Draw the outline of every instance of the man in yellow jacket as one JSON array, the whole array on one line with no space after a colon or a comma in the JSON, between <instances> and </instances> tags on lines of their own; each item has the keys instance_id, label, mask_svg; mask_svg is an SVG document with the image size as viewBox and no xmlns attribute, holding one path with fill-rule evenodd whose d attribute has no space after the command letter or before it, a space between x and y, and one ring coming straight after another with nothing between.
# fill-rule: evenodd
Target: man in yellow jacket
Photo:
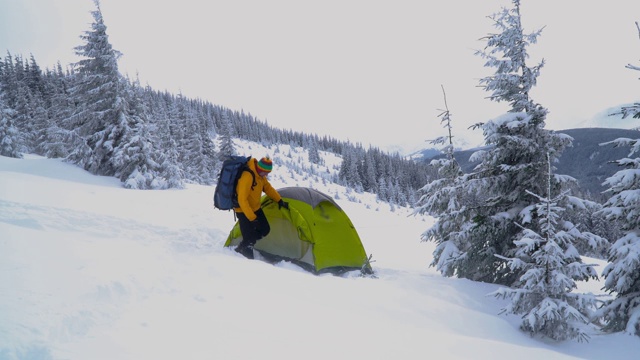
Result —
<instances>
[{"instance_id":1,"label":"man in yellow jacket","mask_svg":"<svg viewBox=\"0 0 640 360\"><path fill-rule=\"evenodd\" d=\"M260 202L263 192L279 205L279 208L289 208L288 203L284 202L282 198L275 188L268 182L267 175L272 171L273 165L272 160L267 156L259 160L252 158L248 161L248 166L251 172L244 171L238 181L236 190L238 199L239 206L234 209L238 218L240 230L242 234L242 240L235 251L250 259L253 259L253 247L257 241L267 235L270 231L270 225L260 205Z\"/></svg>"}]
</instances>

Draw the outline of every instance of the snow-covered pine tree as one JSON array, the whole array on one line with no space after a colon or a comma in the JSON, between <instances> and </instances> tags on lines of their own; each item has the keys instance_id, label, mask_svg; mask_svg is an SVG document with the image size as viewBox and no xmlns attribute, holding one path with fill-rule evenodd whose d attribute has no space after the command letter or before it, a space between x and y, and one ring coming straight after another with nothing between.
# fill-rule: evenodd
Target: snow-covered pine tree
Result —
<instances>
[{"instance_id":1,"label":"snow-covered pine tree","mask_svg":"<svg viewBox=\"0 0 640 360\"><path fill-rule=\"evenodd\" d=\"M364 161L361 162L362 168L360 177L362 180L364 190L368 192L377 193L378 190L377 185L377 173L378 171L377 166L376 155L371 147L364 155Z\"/></svg>"},{"instance_id":2,"label":"snow-covered pine tree","mask_svg":"<svg viewBox=\"0 0 640 360\"><path fill-rule=\"evenodd\" d=\"M385 177L379 177L378 180L378 186L377 199L381 201L387 201L389 197L389 195L388 195L390 191Z\"/></svg>"},{"instance_id":3,"label":"snow-covered pine tree","mask_svg":"<svg viewBox=\"0 0 640 360\"><path fill-rule=\"evenodd\" d=\"M525 192L544 193L546 154L550 153L551 161L555 162L565 147L571 144L571 137L544 129L547 110L530 98L529 94L535 83L544 61L533 67L527 66L527 47L536 42L541 30L525 35L521 24L520 0L513 0L513 9L506 8L490 17L500 32L486 36L487 45L485 49L476 53L486 60L485 66L497 68L494 75L480 79L481 86L490 93L489 99L499 102L508 102L511 108L508 113L490 121L475 125L483 130L487 149L473 153L471 161L479 161L479 164L460 186L467 199L478 199L473 206L463 207L457 210L460 221L464 221L457 229L465 250L459 257L455 270L458 276L478 281L510 285L523 275L510 269L496 255L511 257L515 251L514 241L521 236L522 229L516 225L522 210L532 205L534 199ZM560 185L558 180L567 178L555 177L552 181L552 190L557 191Z\"/></svg>"},{"instance_id":4,"label":"snow-covered pine tree","mask_svg":"<svg viewBox=\"0 0 640 360\"><path fill-rule=\"evenodd\" d=\"M215 149L215 145L207 128L207 121L205 115L196 104L183 98L184 106L184 112L183 123L186 130L184 134L184 138L182 142L183 159L181 164L187 175L188 179L197 183L210 185L214 183L215 171L218 162L218 158Z\"/></svg>"},{"instance_id":5,"label":"snow-covered pine tree","mask_svg":"<svg viewBox=\"0 0 640 360\"><path fill-rule=\"evenodd\" d=\"M620 138L604 144L613 144L617 146L630 146L631 150L628 158L618 160L617 164L625 168L607 179L603 184L609 188L604 192L611 196L604 205L603 212L608 219L614 219L618 221L624 233L622 237L616 240L609 250L609 261L602 274L605 279L604 289L616 297L600 310L600 316L605 322L604 330L612 332L622 331L640 336L640 137L637 139Z\"/></svg>"},{"instance_id":6,"label":"snow-covered pine tree","mask_svg":"<svg viewBox=\"0 0 640 360\"><path fill-rule=\"evenodd\" d=\"M446 154L446 158L442 161L436 160L430 164L436 166L443 176L447 178L454 178L463 174L457 161L454 156L453 135L453 128L451 120L451 115L447 101L446 93L443 86L441 85L444 101L445 109L437 116L441 118L440 124L447 130L447 136L440 137L430 141L431 144L436 145L446 145L442 150Z\"/></svg>"},{"instance_id":7,"label":"snow-covered pine tree","mask_svg":"<svg viewBox=\"0 0 640 360\"><path fill-rule=\"evenodd\" d=\"M463 196L460 185L463 180L463 174L459 165L454 156L453 138L451 116L447 103L446 94L442 86L445 108L438 115L441 119L440 123L449 134L430 141L434 145L445 145L442 150L446 157L432 161L430 165L436 168L438 173L438 178L418 190L421 196L416 205L415 213L428 214L436 219L435 224L421 235L423 241L434 241L437 245L433 255L432 265L445 276L453 276L455 272L455 264L463 253L464 244L459 237L460 230L465 220L459 216L459 210L467 205L463 200Z\"/></svg>"},{"instance_id":8,"label":"snow-covered pine tree","mask_svg":"<svg viewBox=\"0 0 640 360\"><path fill-rule=\"evenodd\" d=\"M113 176L116 170L111 160L114 148L118 147L123 133L127 131L126 109L121 86L122 78L118 70L117 60L121 53L113 49L109 41L100 7L99 0L94 0L97 9L91 12L94 19L91 31L86 31L82 38L86 43L76 47L76 54L82 58L76 64L76 81L71 90L71 95L77 106L73 115L66 119L66 125L69 130L74 130L85 142L89 152L84 149L74 149L75 153L83 155L72 160L94 174Z\"/></svg>"},{"instance_id":9,"label":"snow-covered pine tree","mask_svg":"<svg viewBox=\"0 0 640 360\"><path fill-rule=\"evenodd\" d=\"M310 163L315 164L323 165L323 162L319 152L319 146L316 138L315 137L307 136L306 139L308 139L308 143L305 147L307 148L308 152L308 158Z\"/></svg>"},{"instance_id":10,"label":"snow-covered pine tree","mask_svg":"<svg viewBox=\"0 0 640 360\"><path fill-rule=\"evenodd\" d=\"M123 127L124 131L121 136L120 144L114 149L112 159L115 170L115 174L123 183L125 188L136 189L164 189L168 187L164 178L159 175L159 164L155 161L161 156L156 144L160 142L151 135L148 113L143 101L142 91L137 80L133 83L123 81L125 108L126 112L124 118L128 123Z\"/></svg>"},{"instance_id":11,"label":"snow-covered pine tree","mask_svg":"<svg viewBox=\"0 0 640 360\"><path fill-rule=\"evenodd\" d=\"M63 70L60 62L58 62L54 71L50 71L47 75L47 83L50 105L47 110L49 118L51 119L49 126L40 136L37 151L41 154L50 158L62 158L68 156L70 149L70 142L66 141L70 134L69 130L65 129L62 125L61 119L67 119L73 111L74 107L68 92L71 76L67 76Z\"/></svg>"},{"instance_id":12,"label":"snow-covered pine tree","mask_svg":"<svg viewBox=\"0 0 640 360\"><path fill-rule=\"evenodd\" d=\"M136 122L131 130L131 134L125 134L126 138L122 145L117 150L114 155L113 160L114 164L117 168L115 175L120 178L126 188L133 189L163 189L168 187L165 182L157 173L159 166L154 159L154 148L150 138L148 129L144 122Z\"/></svg>"},{"instance_id":13,"label":"snow-covered pine tree","mask_svg":"<svg viewBox=\"0 0 640 360\"><path fill-rule=\"evenodd\" d=\"M185 98L180 92L177 96L171 96L172 101L169 104L169 110L168 114L171 138L175 142L178 155L178 163L184 173L185 179L189 180L193 177L186 164L187 164L189 157L189 140L187 139L189 135L188 124L191 121Z\"/></svg>"},{"instance_id":14,"label":"snow-covered pine tree","mask_svg":"<svg viewBox=\"0 0 640 360\"><path fill-rule=\"evenodd\" d=\"M4 61L0 63L0 89L3 93L5 106L14 109L19 98L18 91L19 83L18 79L23 69L16 63L14 63L14 57L8 50L4 60ZM21 57L15 57L16 62L20 61Z\"/></svg>"},{"instance_id":15,"label":"snow-covered pine tree","mask_svg":"<svg viewBox=\"0 0 640 360\"><path fill-rule=\"evenodd\" d=\"M218 158L215 147L215 144L209 132L206 127L206 120L203 114L199 114L198 118L199 120L199 132L201 143L201 152L199 156L201 160L199 166L199 170L201 174L202 184L212 185L217 181Z\"/></svg>"},{"instance_id":16,"label":"snow-covered pine tree","mask_svg":"<svg viewBox=\"0 0 640 360\"><path fill-rule=\"evenodd\" d=\"M233 130L233 126L227 110L224 110L221 115L221 128L219 132L219 136L218 141L219 149L218 154L220 162L224 161L227 157L232 155L236 155L235 146L233 142L233 136L235 135Z\"/></svg>"},{"instance_id":17,"label":"snow-covered pine tree","mask_svg":"<svg viewBox=\"0 0 640 360\"><path fill-rule=\"evenodd\" d=\"M18 104L13 108L17 111L16 124L24 139L26 152L43 153L38 151L40 139L45 133L50 124L46 108L46 89L41 70L32 54L29 61L24 61L20 56L16 63L15 71L19 68L20 77L18 80Z\"/></svg>"},{"instance_id":18,"label":"snow-covered pine tree","mask_svg":"<svg viewBox=\"0 0 640 360\"><path fill-rule=\"evenodd\" d=\"M25 84L18 79L23 78L22 58L18 56L15 57L15 65L14 58L8 50L4 62L0 62L0 155L21 158L23 152L27 151L26 141L28 137L22 130L27 128L28 124L17 109L22 108L21 104L25 102ZM18 94L22 91L22 97Z\"/></svg>"},{"instance_id":19,"label":"snow-covered pine tree","mask_svg":"<svg viewBox=\"0 0 640 360\"><path fill-rule=\"evenodd\" d=\"M24 79L24 75L23 62L21 58L16 57L16 64L15 68L20 74L16 84L17 92L16 100L12 108L14 111L13 121L21 135L25 149L23 150L26 152L32 152L33 147L35 140L35 132L33 120L33 111L32 107L33 97Z\"/></svg>"},{"instance_id":20,"label":"snow-covered pine tree","mask_svg":"<svg viewBox=\"0 0 640 360\"><path fill-rule=\"evenodd\" d=\"M629 146L630 150L628 157L616 161L618 165L625 168L608 178L603 184L609 188L604 192L610 196L602 211L608 219L618 220L624 233L622 237L618 238L609 250L609 262L602 273L605 280L604 289L616 297L600 309L598 314L605 322L603 330L611 332L618 332L622 331L640 336L640 135L638 139L621 138L600 145ZM622 108L619 113L624 118L629 116L640 118L640 103L633 106ZM640 70L638 66L626 65L629 69ZM639 33L640 27L636 21Z\"/></svg>"},{"instance_id":21,"label":"snow-covered pine tree","mask_svg":"<svg viewBox=\"0 0 640 360\"><path fill-rule=\"evenodd\" d=\"M168 108L170 96L166 93L154 98L151 102L152 117L154 120L154 133L158 148L163 150L158 155L157 163L159 164L159 174L166 182L168 188L184 188L184 172L178 164L179 154L176 142L174 138L172 130L175 126L171 122Z\"/></svg>"},{"instance_id":22,"label":"snow-covered pine tree","mask_svg":"<svg viewBox=\"0 0 640 360\"><path fill-rule=\"evenodd\" d=\"M578 225L581 230L583 235L582 240L575 245L581 255L602 259L606 259L609 250L611 246L609 239L618 239L615 235L620 233L617 223L612 221L607 221L601 212L603 205L593 201L587 200L572 196L567 196L563 205L565 210L562 217L567 221Z\"/></svg>"},{"instance_id":23,"label":"snow-covered pine tree","mask_svg":"<svg viewBox=\"0 0 640 360\"><path fill-rule=\"evenodd\" d=\"M584 264L574 244L583 235L571 224L562 223L560 215L565 209L558 205L566 196L565 192L551 199L552 185L551 165L549 161L547 181L546 197L527 191L528 194L538 199L538 203L524 210L523 223L517 225L523 230L514 242L516 247L514 257L509 258L498 256L507 262L508 266L513 272L522 274L511 288L501 288L491 294L501 298L510 298L512 302L502 309L502 313L522 315L521 329L533 335L541 335L556 340L576 339L580 342L589 338L585 328L595 307L595 295L572 293L576 286L576 281L583 281L597 278L597 274L592 265ZM537 222L538 231L525 227Z\"/></svg>"},{"instance_id":24,"label":"snow-covered pine tree","mask_svg":"<svg viewBox=\"0 0 640 360\"><path fill-rule=\"evenodd\" d=\"M43 97L45 96L47 92L45 80L44 80L42 71L36 61L36 60L32 53L27 64L27 70L25 76L25 81L27 85L32 92L33 93Z\"/></svg>"},{"instance_id":25,"label":"snow-covered pine tree","mask_svg":"<svg viewBox=\"0 0 640 360\"><path fill-rule=\"evenodd\" d=\"M342 152L342 160L339 171L339 176L345 185L349 187L354 189L358 193L362 192L362 183L359 174L359 165L360 161L358 159L357 153L355 148L349 147L345 147Z\"/></svg>"},{"instance_id":26,"label":"snow-covered pine tree","mask_svg":"<svg viewBox=\"0 0 640 360\"><path fill-rule=\"evenodd\" d=\"M30 147L31 151L38 154L44 155L46 151L43 150L42 144L47 142L47 133L54 123L49 117L45 102L41 94L37 93L32 97L31 108L33 131L31 138L33 142Z\"/></svg>"},{"instance_id":27,"label":"snow-covered pine tree","mask_svg":"<svg viewBox=\"0 0 640 360\"><path fill-rule=\"evenodd\" d=\"M22 139L17 128L14 125L13 118L14 110L8 107L3 100L3 93L0 89L0 155L9 157L18 158L22 158Z\"/></svg>"}]
</instances>

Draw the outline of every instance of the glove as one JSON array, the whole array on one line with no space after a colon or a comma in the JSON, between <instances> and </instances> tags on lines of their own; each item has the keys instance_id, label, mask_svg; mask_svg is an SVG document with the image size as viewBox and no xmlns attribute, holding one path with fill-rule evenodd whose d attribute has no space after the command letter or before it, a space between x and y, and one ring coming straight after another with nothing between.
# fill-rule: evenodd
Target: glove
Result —
<instances>
[{"instance_id":1,"label":"glove","mask_svg":"<svg viewBox=\"0 0 640 360\"><path fill-rule=\"evenodd\" d=\"M285 203L281 198L278 203L279 209L283 208L283 207L288 210L289 209L289 205L286 201Z\"/></svg>"}]
</instances>

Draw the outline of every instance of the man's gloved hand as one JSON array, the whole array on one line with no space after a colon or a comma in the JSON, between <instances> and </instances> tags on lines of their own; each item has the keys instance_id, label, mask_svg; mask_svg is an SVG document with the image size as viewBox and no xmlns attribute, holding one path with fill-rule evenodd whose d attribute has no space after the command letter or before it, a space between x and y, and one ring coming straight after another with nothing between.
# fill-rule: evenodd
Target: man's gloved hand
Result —
<instances>
[{"instance_id":1,"label":"man's gloved hand","mask_svg":"<svg viewBox=\"0 0 640 360\"><path fill-rule=\"evenodd\" d=\"M289 204L281 199L280 199L278 203L279 208L280 210L283 206L285 209L289 209Z\"/></svg>"}]
</instances>

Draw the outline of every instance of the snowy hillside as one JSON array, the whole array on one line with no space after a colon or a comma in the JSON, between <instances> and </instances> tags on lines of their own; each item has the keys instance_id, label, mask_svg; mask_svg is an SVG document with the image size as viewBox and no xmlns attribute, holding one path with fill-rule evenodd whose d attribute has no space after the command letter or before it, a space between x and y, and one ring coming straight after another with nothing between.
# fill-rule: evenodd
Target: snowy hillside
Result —
<instances>
[{"instance_id":1,"label":"snowy hillside","mask_svg":"<svg viewBox=\"0 0 640 360\"><path fill-rule=\"evenodd\" d=\"M592 118L581 123L578 127L583 128L605 128L628 129L634 129L640 127L640 120L636 118L630 117L623 119L621 115L612 116L610 114L619 112L622 107L634 105L631 103L629 104L624 104L606 109L601 112L596 114Z\"/></svg>"},{"instance_id":2,"label":"snowy hillside","mask_svg":"<svg viewBox=\"0 0 640 360\"><path fill-rule=\"evenodd\" d=\"M531 338L517 329L519 319L498 314L504 302L485 295L495 290L497 286L441 276L429 267L434 244L420 242L420 234L432 223L432 219L413 217L408 209L392 209L369 194L358 194L322 180L336 173L340 159L324 153L325 166L309 165L305 153L281 145L278 151L245 142L238 152L258 156L271 153L276 167L270 176L273 186L312 186L334 197L350 216L368 253L373 255L376 278L362 277L355 271L342 277L312 275L289 263L270 264L247 259L222 246L233 223L233 214L212 208L213 186L188 185L185 190L139 191L124 189L116 178L94 176L61 161L27 155L24 159L0 158L0 359L106 359L426 359L634 359L640 351L640 338L623 334L605 335L594 333L589 343L555 343ZM582 283L580 291L600 292L601 283Z\"/></svg>"}]
</instances>

